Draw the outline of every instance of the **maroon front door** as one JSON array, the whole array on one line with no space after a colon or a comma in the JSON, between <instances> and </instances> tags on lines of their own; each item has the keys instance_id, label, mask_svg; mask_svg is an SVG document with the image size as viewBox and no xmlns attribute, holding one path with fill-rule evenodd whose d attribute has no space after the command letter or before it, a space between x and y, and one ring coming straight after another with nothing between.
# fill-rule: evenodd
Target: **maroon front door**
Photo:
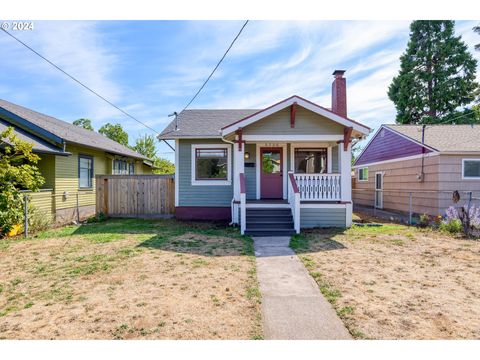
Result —
<instances>
[{"instance_id":1,"label":"maroon front door","mask_svg":"<svg viewBox=\"0 0 480 360\"><path fill-rule=\"evenodd\" d=\"M260 154L261 160L260 193L262 199L281 199L283 196L283 175L282 171L283 165L283 153L282 148L260 148Z\"/></svg>"}]
</instances>

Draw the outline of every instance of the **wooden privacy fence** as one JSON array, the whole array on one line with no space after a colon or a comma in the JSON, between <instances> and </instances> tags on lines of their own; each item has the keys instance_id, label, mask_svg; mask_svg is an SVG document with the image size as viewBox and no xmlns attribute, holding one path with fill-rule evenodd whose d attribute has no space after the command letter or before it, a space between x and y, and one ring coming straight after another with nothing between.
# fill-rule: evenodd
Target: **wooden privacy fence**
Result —
<instances>
[{"instance_id":1,"label":"wooden privacy fence","mask_svg":"<svg viewBox=\"0 0 480 360\"><path fill-rule=\"evenodd\" d=\"M113 217L168 217L174 214L175 203L174 176L172 175L96 175L96 209L97 213L103 212L105 215Z\"/></svg>"}]
</instances>

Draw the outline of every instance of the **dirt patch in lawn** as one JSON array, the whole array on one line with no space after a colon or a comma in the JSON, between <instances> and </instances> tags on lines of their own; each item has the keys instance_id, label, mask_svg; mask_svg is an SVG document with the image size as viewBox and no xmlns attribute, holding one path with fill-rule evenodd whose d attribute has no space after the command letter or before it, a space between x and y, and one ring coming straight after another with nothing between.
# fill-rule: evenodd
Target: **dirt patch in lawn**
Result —
<instances>
[{"instance_id":1,"label":"dirt patch in lawn","mask_svg":"<svg viewBox=\"0 0 480 360\"><path fill-rule=\"evenodd\" d=\"M358 338L393 339L480 339L480 241L457 238L431 230L423 230L395 224L385 224L381 227L353 227L345 231L335 230L311 230L293 239L292 244L326 296L333 304L353 335Z\"/></svg>"},{"instance_id":2,"label":"dirt patch in lawn","mask_svg":"<svg viewBox=\"0 0 480 360\"><path fill-rule=\"evenodd\" d=\"M261 337L260 310L251 239L239 236L237 231L213 224L179 223L171 220L159 221L117 220L104 223L61 229L45 234L38 239L14 241L0 249L0 337L10 339L249 339Z\"/></svg>"}]
</instances>

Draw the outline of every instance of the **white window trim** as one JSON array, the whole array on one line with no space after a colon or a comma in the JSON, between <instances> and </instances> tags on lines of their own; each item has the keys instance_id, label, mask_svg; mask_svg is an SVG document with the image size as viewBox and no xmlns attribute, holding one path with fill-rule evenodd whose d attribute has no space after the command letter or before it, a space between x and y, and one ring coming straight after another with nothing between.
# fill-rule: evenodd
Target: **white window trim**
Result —
<instances>
[{"instance_id":1,"label":"white window trim","mask_svg":"<svg viewBox=\"0 0 480 360\"><path fill-rule=\"evenodd\" d=\"M368 166L362 166L364 167L359 167L357 170L357 181L362 182L368 182L369 178L369 176L367 176L367 179L360 179L360 170L363 169L367 169L368 171Z\"/></svg>"},{"instance_id":2,"label":"white window trim","mask_svg":"<svg viewBox=\"0 0 480 360\"><path fill-rule=\"evenodd\" d=\"M231 151L231 146L227 144L191 144L191 182L192 186L227 186L231 185L232 162ZM196 172L196 149L210 149L215 148L227 149L227 180L220 180L208 179L198 180L195 178Z\"/></svg>"},{"instance_id":3,"label":"white window trim","mask_svg":"<svg viewBox=\"0 0 480 360\"><path fill-rule=\"evenodd\" d=\"M478 158L466 158L462 159L462 180L480 180L480 176L476 177L468 176L464 176L465 165L465 161L473 161L480 162L480 159Z\"/></svg>"}]
</instances>

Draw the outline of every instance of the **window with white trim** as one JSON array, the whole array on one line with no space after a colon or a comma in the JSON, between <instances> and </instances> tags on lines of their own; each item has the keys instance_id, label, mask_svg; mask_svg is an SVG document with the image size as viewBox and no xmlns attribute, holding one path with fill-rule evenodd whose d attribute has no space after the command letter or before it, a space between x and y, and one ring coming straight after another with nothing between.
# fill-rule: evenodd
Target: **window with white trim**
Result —
<instances>
[{"instance_id":1,"label":"window with white trim","mask_svg":"<svg viewBox=\"0 0 480 360\"><path fill-rule=\"evenodd\" d=\"M358 181L368 181L369 172L368 171L368 167L358 168Z\"/></svg>"},{"instance_id":2,"label":"window with white trim","mask_svg":"<svg viewBox=\"0 0 480 360\"><path fill-rule=\"evenodd\" d=\"M130 162L126 160L119 159L115 159L113 162L113 166L112 173L115 175L124 175L133 174L135 173L134 168L134 163Z\"/></svg>"},{"instance_id":3,"label":"window with white trim","mask_svg":"<svg viewBox=\"0 0 480 360\"><path fill-rule=\"evenodd\" d=\"M479 179L480 181L480 159L463 159L462 162L462 175L464 179Z\"/></svg>"},{"instance_id":4,"label":"window with white trim","mask_svg":"<svg viewBox=\"0 0 480 360\"><path fill-rule=\"evenodd\" d=\"M218 144L219 145L210 144L206 145L192 145L192 185L230 185L230 149L228 145Z\"/></svg>"}]
</instances>

